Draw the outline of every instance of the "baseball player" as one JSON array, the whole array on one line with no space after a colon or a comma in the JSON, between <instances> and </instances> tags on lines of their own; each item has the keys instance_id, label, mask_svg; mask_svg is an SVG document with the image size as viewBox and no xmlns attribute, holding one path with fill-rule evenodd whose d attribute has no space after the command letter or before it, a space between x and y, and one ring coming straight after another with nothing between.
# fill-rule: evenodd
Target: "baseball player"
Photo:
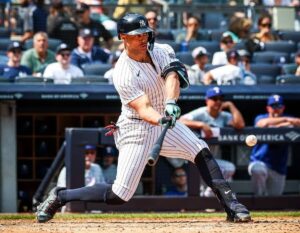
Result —
<instances>
[{"instance_id":1,"label":"baseball player","mask_svg":"<svg viewBox=\"0 0 300 233\"><path fill-rule=\"evenodd\" d=\"M246 207L238 202L230 187L223 177L221 171L209 150L207 144L195 136L193 132L184 125L176 120L180 115L181 111L176 102L180 93L180 88L186 88L189 84L186 70L183 64L176 59L173 49L167 45L154 43L154 34L143 15L129 13L118 21L118 37L123 40L125 49L116 64L113 79L114 85L120 96L122 104L122 112L117 123L117 129L114 133L116 145L119 150L118 166L116 179L112 185L106 184L97 184L93 186L76 189L66 189L58 187L51 190L46 200L37 207L37 221L46 222L50 220L61 206L70 201L93 201L104 202L108 204L122 204L128 202L133 195L147 163L147 155L155 141L161 133L164 124L170 123L172 128L166 134L161 151L162 156L186 159L196 164L207 185L211 187L227 213L227 221L244 222L250 221L250 214Z\"/></svg>"}]
</instances>

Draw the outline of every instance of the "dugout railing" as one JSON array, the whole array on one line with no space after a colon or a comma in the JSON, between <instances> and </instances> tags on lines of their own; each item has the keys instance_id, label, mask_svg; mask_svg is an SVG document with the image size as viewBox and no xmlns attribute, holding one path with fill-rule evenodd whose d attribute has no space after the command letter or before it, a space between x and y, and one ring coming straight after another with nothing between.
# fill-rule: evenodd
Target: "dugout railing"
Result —
<instances>
[{"instance_id":1,"label":"dugout railing","mask_svg":"<svg viewBox=\"0 0 300 233\"><path fill-rule=\"evenodd\" d=\"M193 164L189 164L188 169L188 197L177 197L157 196L153 195L147 196L135 196L127 203L121 206L111 206L101 203L94 203L72 202L68 204L68 211L75 212L82 212L95 210L110 211L178 211L182 209L189 210L203 210L208 208L219 209L220 207L215 198L199 197L199 190L200 181L198 169ZM104 135L106 130L102 128L89 129L85 128L67 128L65 134L66 143L65 152L65 164L67 168L67 188L74 188L82 187L84 184L84 166L83 145L89 143L101 146L108 145L114 145L113 137L108 137ZM245 137L250 134L255 134L260 142L271 143L278 143L299 144L300 140L300 128L254 128L250 127L237 131L231 128L224 128L220 129L219 136L206 141L210 144L244 144ZM295 195L287 195L272 197L257 197L252 194L248 195L239 196L240 200L244 203L251 209L269 210L274 209L300 209L300 198L299 193Z\"/></svg>"}]
</instances>

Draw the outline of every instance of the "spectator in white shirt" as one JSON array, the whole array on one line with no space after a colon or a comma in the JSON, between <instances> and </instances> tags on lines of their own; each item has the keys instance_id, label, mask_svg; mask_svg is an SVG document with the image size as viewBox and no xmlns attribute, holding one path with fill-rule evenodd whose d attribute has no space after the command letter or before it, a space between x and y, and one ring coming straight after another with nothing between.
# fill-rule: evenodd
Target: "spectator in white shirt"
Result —
<instances>
[{"instance_id":1,"label":"spectator in white shirt","mask_svg":"<svg viewBox=\"0 0 300 233\"><path fill-rule=\"evenodd\" d=\"M81 77L85 76L84 75L81 69L71 64L70 63L70 58L71 50L70 48L67 44L63 43L58 46L58 47L56 51L56 58L57 62L49 64L46 68L44 72L43 76L47 78L53 78L55 84L70 84L72 78Z\"/></svg>"},{"instance_id":2,"label":"spectator in white shirt","mask_svg":"<svg viewBox=\"0 0 300 233\"><path fill-rule=\"evenodd\" d=\"M205 65L207 64L209 60L208 55L209 57L209 54L205 48L200 46L199 46L192 51L192 55L194 59L194 63L196 64L192 65L188 70L188 73L190 84L199 85L203 84L203 78L205 73L204 70Z\"/></svg>"},{"instance_id":3,"label":"spectator in white shirt","mask_svg":"<svg viewBox=\"0 0 300 233\"><path fill-rule=\"evenodd\" d=\"M217 83L219 85L234 85L238 84L247 85L252 85L256 84L256 77L250 70L249 58L247 54L240 52L236 50L231 50L226 53L228 62L226 65L213 69L209 71L204 75L204 79L203 81L205 85L209 85L213 83Z\"/></svg>"},{"instance_id":4,"label":"spectator in white shirt","mask_svg":"<svg viewBox=\"0 0 300 233\"><path fill-rule=\"evenodd\" d=\"M235 46L234 37L233 33L227 31L223 33L220 42L220 47L221 51L215 52L213 55L212 61L212 65L224 65L228 63L227 57L226 56L226 52L231 50Z\"/></svg>"}]
</instances>

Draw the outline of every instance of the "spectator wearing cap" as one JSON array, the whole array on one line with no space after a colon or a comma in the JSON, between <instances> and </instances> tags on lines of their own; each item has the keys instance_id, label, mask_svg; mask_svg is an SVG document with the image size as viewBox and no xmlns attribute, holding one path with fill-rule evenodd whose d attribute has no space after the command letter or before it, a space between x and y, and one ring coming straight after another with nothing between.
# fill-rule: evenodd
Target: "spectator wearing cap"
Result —
<instances>
[{"instance_id":1,"label":"spectator wearing cap","mask_svg":"<svg viewBox=\"0 0 300 233\"><path fill-rule=\"evenodd\" d=\"M94 38L92 34L92 31L88 28L82 28L84 29L80 29L79 34L77 38L78 47L73 50L71 54L71 63L76 66L82 69L84 69L83 68L85 64L98 63L109 63L110 61L110 53L107 52L103 49L98 46L94 46Z\"/></svg>"},{"instance_id":2,"label":"spectator wearing cap","mask_svg":"<svg viewBox=\"0 0 300 233\"><path fill-rule=\"evenodd\" d=\"M252 150L250 157L250 162L248 167L248 171L251 178L255 195L264 195L275 196L280 195L283 193L287 171L287 164L289 148L287 144L277 144L258 143ZM282 96L275 94L268 97L266 109L267 113L258 115L255 119L254 124L255 127L263 128L278 127L300 127L300 118L296 118L285 113L285 106Z\"/></svg>"},{"instance_id":3,"label":"spectator wearing cap","mask_svg":"<svg viewBox=\"0 0 300 233\"><path fill-rule=\"evenodd\" d=\"M113 37L111 33L99 22L90 18L90 8L87 4L83 3L78 3L76 6L76 18L77 22L76 22L79 28L89 28L91 31L92 36L94 37L94 41L95 45L100 45L100 40L101 40L105 43L101 44L101 45L106 48L110 50L113 44Z\"/></svg>"},{"instance_id":4,"label":"spectator wearing cap","mask_svg":"<svg viewBox=\"0 0 300 233\"><path fill-rule=\"evenodd\" d=\"M193 130L195 134L200 136L200 130L201 132L201 136L205 138L209 138L218 136L213 134L213 128L232 127L236 129L240 129L244 128L245 124L244 119L241 113L232 101L224 101L224 95L222 91L219 87L211 87L206 92L206 106L198 108L192 111L181 116L179 120L181 122ZM216 160L220 167L223 174L224 178L230 181L235 172L235 168L234 164L228 161L221 159L222 155L222 151L218 145L210 145L210 149L214 152L212 153L218 158ZM202 191L201 195L206 196L211 196L212 194L211 189L201 186Z\"/></svg>"},{"instance_id":5,"label":"spectator wearing cap","mask_svg":"<svg viewBox=\"0 0 300 233\"><path fill-rule=\"evenodd\" d=\"M81 69L74 65L70 64L70 60L71 50L67 44L63 43L57 47L56 52L56 58L57 62L49 64L46 68L43 74L43 77L50 78L54 79L54 83L57 84L70 84L72 78L83 77L84 75Z\"/></svg>"},{"instance_id":6,"label":"spectator wearing cap","mask_svg":"<svg viewBox=\"0 0 300 233\"><path fill-rule=\"evenodd\" d=\"M234 34L228 31L227 31L222 34L220 42L220 47L221 51L215 52L213 55L212 61L212 65L224 65L228 63L226 53L234 48L236 42L234 40L235 37Z\"/></svg>"},{"instance_id":7,"label":"spectator wearing cap","mask_svg":"<svg viewBox=\"0 0 300 233\"><path fill-rule=\"evenodd\" d=\"M48 35L44 32L39 32L34 35L33 40L33 48L26 50L23 55L21 59L21 64L28 67L32 70L34 76L36 76L40 77L48 64L55 62L55 53L48 49Z\"/></svg>"},{"instance_id":8,"label":"spectator wearing cap","mask_svg":"<svg viewBox=\"0 0 300 233\"><path fill-rule=\"evenodd\" d=\"M115 65L117 62L122 52L118 50L116 51L112 54L111 64L112 62L112 68L111 68L107 71L105 72L104 77L104 78L108 79L109 84L113 84L113 74L115 66Z\"/></svg>"},{"instance_id":9,"label":"spectator wearing cap","mask_svg":"<svg viewBox=\"0 0 300 233\"><path fill-rule=\"evenodd\" d=\"M195 64L190 67L190 69L188 69L188 73L190 84L198 85L202 85L203 84L203 80L204 74L205 74L204 69L209 60L208 55L209 57L209 54L205 48L200 46L199 46L192 51L192 54L194 61Z\"/></svg>"},{"instance_id":10,"label":"spectator wearing cap","mask_svg":"<svg viewBox=\"0 0 300 233\"><path fill-rule=\"evenodd\" d=\"M23 48L20 42L14 41L9 45L6 53L7 53L8 60L7 64L0 64L0 77L8 79L12 82L14 81L16 77L23 77L32 74L31 70L27 67L20 64L22 53Z\"/></svg>"},{"instance_id":11,"label":"spectator wearing cap","mask_svg":"<svg viewBox=\"0 0 300 233\"><path fill-rule=\"evenodd\" d=\"M240 62L240 56L237 50L231 50L226 53L226 54L228 62L226 65L213 69L205 73L203 81L205 85L209 85L213 83L217 83L219 85L238 85L236 84L251 85L256 84L256 80L254 75L252 76L251 77L250 72L246 72L244 68L245 67L240 67L241 63Z\"/></svg>"},{"instance_id":12,"label":"spectator wearing cap","mask_svg":"<svg viewBox=\"0 0 300 233\"><path fill-rule=\"evenodd\" d=\"M96 146L87 144L89 145L84 145L85 165L85 186L91 186L97 183L101 183L105 182L105 181L102 169L99 165L95 163L97 151ZM58 187L66 187L66 167L63 167L58 177L57 186Z\"/></svg>"},{"instance_id":13,"label":"spectator wearing cap","mask_svg":"<svg viewBox=\"0 0 300 233\"><path fill-rule=\"evenodd\" d=\"M117 149L111 146L108 146L104 148L103 158L102 163L103 173L106 183L112 184L114 181L116 177L117 171L117 167L116 163L117 159Z\"/></svg>"}]
</instances>

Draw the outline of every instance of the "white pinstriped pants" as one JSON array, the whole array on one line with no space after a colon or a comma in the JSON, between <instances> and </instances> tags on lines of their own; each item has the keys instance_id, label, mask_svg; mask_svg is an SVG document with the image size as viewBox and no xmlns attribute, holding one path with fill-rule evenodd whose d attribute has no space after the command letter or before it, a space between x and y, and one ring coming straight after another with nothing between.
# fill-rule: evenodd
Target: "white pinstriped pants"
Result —
<instances>
[{"instance_id":1,"label":"white pinstriped pants","mask_svg":"<svg viewBox=\"0 0 300 233\"><path fill-rule=\"evenodd\" d=\"M119 155L117 173L116 179L112 187L113 192L121 198L126 201L130 200L133 195L134 194L147 162L147 157L152 146L160 134L163 128L160 126L153 126L142 132L138 125L130 126L132 132L128 132L129 126L125 127L126 129L122 130L122 123L120 128L115 135L116 144L119 150ZM174 128L168 130L163 143L160 155L167 157L180 158L194 162L195 156L204 148L209 148L205 141L198 139L191 130L180 122L177 122ZM137 130L134 133L133 130Z\"/></svg>"}]
</instances>

